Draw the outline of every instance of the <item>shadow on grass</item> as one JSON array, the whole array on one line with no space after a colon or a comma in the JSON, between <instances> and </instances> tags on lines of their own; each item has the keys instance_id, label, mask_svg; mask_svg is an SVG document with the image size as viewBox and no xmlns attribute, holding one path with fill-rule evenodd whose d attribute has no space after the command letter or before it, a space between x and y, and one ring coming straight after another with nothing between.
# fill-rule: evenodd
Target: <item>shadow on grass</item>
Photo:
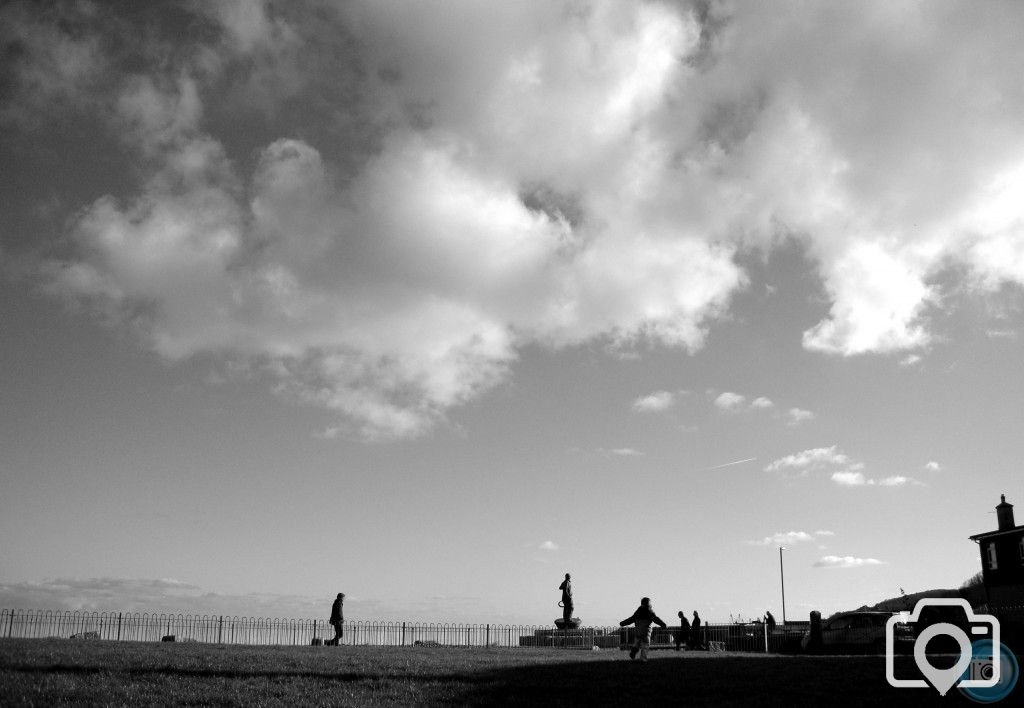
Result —
<instances>
[{"instance_id":1,"label":"shadow on grass","mask_svg":"<svg viewBox=\"0 0 1024 708\"><path fill-rule=\"evenodd\" d=\"M563 663L555 665L535 665L498 670L482 675L485 680L468 686L457 701L469 705L536 705L577 706L678 704L688 706L888 706L973 705L954 688L945 698L932 688L898 689L887 684L884 657L844 656L820 657L735 657L691 656L655 658L645 664L629 661ZM896 672L897 678L920 678L912 657L897 657ZM1016 705L1021 693L1021 686L1005 701L1007 705Z\"/></svg>"}]
</instances>

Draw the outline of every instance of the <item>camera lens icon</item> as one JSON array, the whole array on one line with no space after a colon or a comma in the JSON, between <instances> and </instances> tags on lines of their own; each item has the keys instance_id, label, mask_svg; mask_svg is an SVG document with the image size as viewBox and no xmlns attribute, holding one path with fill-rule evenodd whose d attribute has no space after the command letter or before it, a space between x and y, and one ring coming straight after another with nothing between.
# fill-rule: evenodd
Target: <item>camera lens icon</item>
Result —
<instances>
[{"instance_id":1,"label":"camera lens icon","mask_svg":"<svg viewBox=\"0 0 1024 708\"><path fill-rule=\"evenodd\" d=\"M957 686L960 693L972 701L983 704L998 702L1012 693L1019 679L1020 669L1013 652L1004 645L995 645L988 639L976 641L972 645L972 660L962 682Z\"/></svg>"},{"instance_id":2,"label":"camera lens icon","mask_svg":"<svg viewBox=\"0 0 1024 708\"><path fill-rule=\"evenodd\" d=\"M998 620L992 615L975 613L968 602L961 598L926 598L919 601L912 612L895 615L888 620L886 626L886 678L891 686L899 688L923 688L930 684L944 696L954 685L962 689L991 689L1000 683L1000 641ZM898 679L895 675L895 636L898 626L917 623L923 611L929 608L943 608L932 612L936 617L948 616L954 613L965 618L969 633L959 626L948 622L936 622L924 628L918 635L914 644L913 655L918 669L927 680L915 679ZM947 637L959 646L959 658L951 668L939 668L930 663L926 650L929 642L938 637ZM972 647L972 638L988 640L993 652L986 657L977 656Z\"/></svg>"},{"instance_id":3,"label":"camera lens icon","mask_svg":"<svg viewBox=\"0 0 1024 708\"><path fill-rule=\"evenodd\" d=\"M969 666L968 673L969 680L984 681L991 681L994 679L998 680L999 675L995 673L996 669L991 659L972 659Z\"/></svg>"}]
</instances>

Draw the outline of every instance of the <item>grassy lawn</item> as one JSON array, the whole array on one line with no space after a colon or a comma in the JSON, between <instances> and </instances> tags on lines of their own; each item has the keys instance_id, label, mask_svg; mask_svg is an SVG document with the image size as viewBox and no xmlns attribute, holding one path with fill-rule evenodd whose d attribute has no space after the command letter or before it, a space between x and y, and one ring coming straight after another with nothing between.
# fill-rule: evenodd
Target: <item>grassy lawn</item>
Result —
<instances>
[{"instance_id":1,"label":"grassy lawn","mask_svg":"<svg viewBox=\"0 0 1024 708\"><path fill-rule=\"evenodd\" d=\"M648 663L631 662L625 652L534 649L470 649L415 647L262 647L93 641L0 639L0 705L187 705L220 706L335 705L346 706L405 705L647 705L671 703L692 706L973 705L954 690L943 699L932 689L893 689L886 682L882 656L829 657L653 652ZM917 676L912 659L899 656L896 669L901 677ZM1020 686L1002 704L1017 705L1023 693Z\"/></svg>"}]
</instances>

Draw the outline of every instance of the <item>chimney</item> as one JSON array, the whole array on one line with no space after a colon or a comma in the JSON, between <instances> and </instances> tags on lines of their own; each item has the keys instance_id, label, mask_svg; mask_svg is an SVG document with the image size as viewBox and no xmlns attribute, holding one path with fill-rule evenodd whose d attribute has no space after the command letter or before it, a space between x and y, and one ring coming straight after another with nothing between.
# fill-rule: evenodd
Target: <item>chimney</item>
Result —
<instances>
[{"instance_id":1,"label":"chimney","mask_svg":"<svg viewBox=\"0 0 1024 708\"><path fill-rule=\"evenodd\" d=\"M1013 511L1013 505L1006 502L1005 495L1001 495L1001 503L996 508L998 524L998 531L1012 530L1015 526Z\"/></svg>"}]
</instances>

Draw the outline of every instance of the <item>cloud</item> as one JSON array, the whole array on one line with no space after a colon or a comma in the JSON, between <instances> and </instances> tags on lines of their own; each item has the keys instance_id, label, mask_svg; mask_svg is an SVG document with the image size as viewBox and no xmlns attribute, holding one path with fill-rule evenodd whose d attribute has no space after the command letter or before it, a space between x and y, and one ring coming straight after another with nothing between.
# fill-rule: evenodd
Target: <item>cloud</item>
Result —
<instances>
[{"instance_id":1,"label":"cloud","mask_svg":"<svg viewBox=\"0 0 1024 708\"><path fill-rule=\"evenodd\" d=\"M675 403L675 394L664 390L654 392L645 396L637 398L632 405L633 410L637 412L660 412L671 408Z\"/></svg>"},{"instance_id":2,"label":"cloud","mask_svg":"<svg viewBox=\"0 0 1024 708\"><path fill-rule=\"evenodd\" d=\"M8 100L0 102L0 124L13 125L22 129L38 128L38 122L52 120L60 115L51 110L51 103L59 102L90 110L103 111L102 103L97 101L95 92L102 89L104 73L109 69L103 39L98 33L67 31L71 28L83 28L90 20L91 8L85 4L63 3L48 7L46 21L33 12L29 3L7 3L0 11L0 40L5 48L9 48L4 77L13 79L4 83L10 92Z\"/></svg>"},{"instance_id":3,"label":"cloud","mask_svg":"<svg viewBox=\"0 0 1024 708\"><path fill-rule=\"evenodd\" d=\"M656 146L631 128L656 108L680 54L697 39L691 21L656 5L625 12L608 7L579 17L580 25L553 24L532 53L541 72L560 72L565 60L584 69L580 84L532 86L517 47L502 47L511 76L482 98L493 115L466 115L453 107L472 94L446 95L449 86L463 92L477 79L472 46L461 45L462 32L439 44L453 50L460 75L437 85L421 55L421 31L436 41L450 30L426 17L416 29L401 15L367 8L343 19L392 36L397 61L413 82L371 87L380 101L423 99L435 103L443 126L435 131L414 128L398 114L383 120L399 124L355 174L342 182L317 146L285 137L265 145L251 174L241 174L228 159L222 141L207 132L198 75L186 68L172 82L133 77L122 83L114 102L126 142L148 158L152 169L138 194L125 202L104 196L83 211L71 233L79 257L46 266L51 292L88 301L111 322L132 323L158 352L174 361L207 352L259 362L280 393L339 412L362 437L379 438L419 436L444 419L447 410L482 394L504 378L520 346L531 341L562 347L604 337L624 348L653 341L692 350L702 345L706 318L721 310L744 278L732 260L733 250L652 222L636 230L646 190L634 182L625 201L612 195L624 185L584 177L605 173L591 161L627 158L622 175L645 183L662 169L647 162ZM218 18L229 25L235 52L256 51L268 29L266 16L234 6ZM547 134L564 148L520 157L487 155L522 127L533 137L542 114ZM508 12L506 30L524 41L540 7ZM565 142L558 131L578 132L572 114L596 111L598 132ZM571 55L593 39L614 49L599 62ZM553 184L555 165L567 166L578 178L567 192ZM587 194L587 220L579 220L576 193ZM479 142L480 160L464 149L467 142ZM543 106L521 101L536 94L546 97Z\"/></svg>"},{"instance_id":4,"label":"cloud","mask_svg":"<svg viewBox=\"0 0 1024 708\"><path fill-rule=\"evenodd\" d=\"M932 472L936 472L941 471L942 467L938 462L930 461L923 466L928 471Z\"/></svg>"},{"instance_id":5,"label":"cloud","mask_svg":"<svg viewBox=\"0 0 1024 708\"><path fill-rule=\"evenodd\" d=\"M736 412L746 408L746 399L743 395L731 392L723 392L716 397L714 401L714 405L721 410L729 412Z\"/></svg>"},{"instance_id":6,"label":"cloud","mask_svg":"<svg viewBox=\"0 0 1024 708\"><path fill-rule=\"evenodd\" d=\"M836 533L826 530L815 530L813 534L801 531L778 532L772 535L757 541L749 541L750 544L763 546L774 545L784 546L789 545L793 545L798 543L815 541L815 537L834 537Z\"/></svg>"},{"instance_id":7,"label":"cloud","mask_svg":"<svg viewBox=\"0 0 1024 708\"><path fill-rule=\"evenodd\" d=\"M881 487L896 487L920 483L910 477L899 475L888 476L880 479L870 478L864 473L865 464L852 459L834 445L829 447L815 448L806 450L777 459L765 467L763 471L794 475L804 477L813 474L828 474L831 480L840 486L851 487L876 486Z\"/></svg>"},{"instance_id":8,"label":"cloud","mask_svg":"<svg viewBox=\"0 0 1024 708\"><path fill-rule=\"evenodd\" d=\"M802 531L791 531L787 532L778 532L770 536L767 536L758 541L750 541L751 544L766 546L771 545L782 545L793 544L801 542L809 542L813 540L812 535Z\"/></svg>"},{"instance_id":9,"label":"cloud","mask_svg":"<svg viewBox=\"0 0 1024 708\"><path fill-rule=\"evenodd\" d=\"M836 472L831 475L831 479L838 484L842 486L870 486L893 487L903 486L916 482L911 478L900 475L886 477L881 479L866 478L861 472Z\"/></svg>"},{"instance_id":10,"label":"cloud","mask_svg":"<svg viewBox=\"0 0 1024 708\"><path fill-rule=\"evenodd\" d=\"M908 477L900 475L886 477L876 481L872 479L871 483L876 483L880 486L903 486L912 482L913 480Z\"/></svg>"},{"instance_id":11,"label":"cloud","mask_svg":"<svg viewBox=\"0 0 1024 708\"><path fill-rule=\"evenodd\" d=\"M831 479L838 484L844 486L863 486L869 482L861 472L841 471L832 473Z\"/></svg>"},{"instance_id":12,"label":"cloud","mask_svg":"<svg viewBox=\"0 0 1024 708\"><path fill-rule=\"evenodd\" d=\"M812 420L816 417L812 411L794 407L789 409L786 413L787 424L791 426L795 426L807 421Z\"/></svg>"},{"instance_id":13,"label":"cloud","mask_svg":"<svg viewBox=\"0 0 1024 708\"><path fill-rule=\"evenodd\" d=\"M516 2L495 8L457 2L445 10L368 0L310 11L304 3L190 5L165 18L160 3L127 18L101 5L61 4L61 22L29 3L8 3L1 12L5 44L24 48L6 64L1 120L27 141L39 128L88 116L135 169L136 182L78 199L59 253L36 273L55 295L87 304L106 322L130 330L172 363L203 355L222 362L247 361L279 394L332 410L343 421L335 428L375 440L422 435L447 420L448 412L498 386L526 346L557 348L600 342L632 353L654 344L695 352L748 280L735 255L791 236L801 241L829 297L828 314L802 334L806 349L835 356L919 350L933 341L930 318L940 302L939 276L960 277L982 297L1008 283L1024 284L1024 239L1019 196L1024 180L1024 135L1017 129L1024 99L1017 87L1024 60L1020 14L1001 6L746 3L700 11L666 3ZM743 402L727 398L715 403L729 411Z\"/></svg>"},{"instance_id":14,"label":"cloud","mask_svg":"<svg viewBox=\"0 0 1024 708\"><path fill-rule=\"evenodd\" d=\"M834 446L809 449L777 459L763 469L767 472L784 472L797 473L803 476L813 471L827 471L836 467L849 468L843 471L856 471L864 466L860 463L853 462L848 456Z\"/></svg>"},{"instance_id":15,"label":"cloud","mask_svg":"<svg viewBox=\"0 0 1024 708\"><path fill-rule=\"evenodd\" d=\"M608 453L615 456L623 456L627 457L638 456L642 456L643 453L632 448L626 447L622 447L618 448L614 448L607 450Z\"/></svg>"},{"instance_id":16,"label":"cloud","mask_svg":"<svg viewBox=\"0 0 1024 708\"><path fill-rule=\"evenodd\" d=\"M211 592L193 584L171 579L104 578L58 578L35 583L0 584L0 607L26 610L141 613L175 615L278 618L295 619L324 619L339 588L324 586L313 596L267 593L226 594ZM466 621L483 623L494 619L495 611L482 597L442 595L420 597L413 601L374 593L364 597L356 591L345 588L347 608L354 616L376 621L399 621L403 618L421 622L437 622L440 618L461 617ZM497 612L510 622L523 623L528 619L507 609Z\"/></svg>"},{"instance_id":17,"label":"cloud","mask_svg":"<svg viewBox=\"0 0 1024 708\"><path fill-rule=\"evenodd\" d=\"M550 540L546 540L540 544L538 548L544 551L548 551L552 552L560 550L560 546Z\"/></svg>"},{"instance_id":18,"label":"cloud","mask_svg":"<svg viewBox=\"0 0 1024 708\"><path fill-rule=\"evenodd\" d=\"M714 406L725 413L736 413L752 411L770 411L773 417L785 419L787 425L794 426L814 418L814 414L810 411L798 408L791 408L784 413L777 411L776 403L766 396L758 396L749 401L746 395L728 391L718 394L713 401ZM709 391L709 395L715 395L715 391Z\"/></svg>"},{"instance_id":19,"label":"cloud","mask_svg":"<svg viewBox=\"0 0 1024 708\"><path fill-rule=\"evenodd\" d=\"M838 556L831 555L824 556L814 563L814 567L831 568L854 568L878 565L884 564L884 562L873 558L861 558L849 556Z\"/></svg>"},{"instance_id":20,"label":"cloud","mask_svg":"<svg viewBox=\"0 0 1024 708\"><path fill-rule=\"evenodd\" d=\"M826 282L835 300L829 317L804 333L803 341L806 348L846 356L874 351L885 352L922 347L929 343L930 337L918 321L925 306L935 296L924 282L924 274L878 243L856 243L833 264L833 278Z\"/></svg>"},{"instance_id":21,"label":"cloud","mask_svg":"<svg viewBox=\"0 0 1024 708\"><path fill-rule=\"evenodd\" d=\"M238 595L211 593L193 584L171 579L104 578L59 578L36 583L0 584L0 603L5 607L67 611L109 612L113 611L204 615L303 617L320 617L327 600L302 596L266 593L253 593Z\"/></svg>"}]
</instances>

